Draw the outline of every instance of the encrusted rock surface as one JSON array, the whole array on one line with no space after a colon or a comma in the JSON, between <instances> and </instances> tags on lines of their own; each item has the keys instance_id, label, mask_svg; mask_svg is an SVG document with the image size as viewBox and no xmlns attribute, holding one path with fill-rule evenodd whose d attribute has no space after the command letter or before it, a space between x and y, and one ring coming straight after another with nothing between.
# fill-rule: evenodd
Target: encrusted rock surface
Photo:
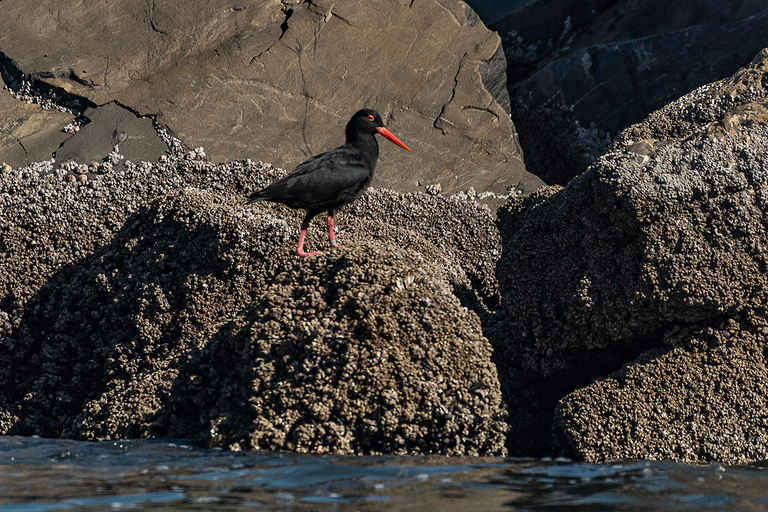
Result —
<instances>
[{"instance_id":1,"label":"encrusted rock surface","mask_svg":"<svg viewBox=\"0 0 768 512\"><path fill-rule=\"evenodd\" d=\"M705 462L714 456L733 463L760 457L750 442L712 453L720 434L711 426L718 421L715 411L734 407L732 394L718 394L717 389L729 389L731 376L743 366L741 354L759 350L746 366L763 373L763 335L768 297L768 260L763 249L768 246L768 186L765 70L768 50L732 79L698 89L630 131L654 138L638 141L625 135L614 149L564 188L550 188L508 205L500 217L503 254L498 268L507 339L495 347L502 385L510 398L510 418L546 446L550 441L545 425L551 423L554 402L564 398L558 413L557 448L594 460L616 457L658 456ZM726 342L698 345L679 332L717 330L729 320L745 326ZM667 408L666 419L635 416L634 410L648 410L649 402L685 404L699 411L692 420L682 408L674 419ZM677 444L661 442L671 428L662 428L667 420L680 432L688 421L703 426ZM757 397L765 373L743 383L745 409L762 406ZM636 364L655 369L653 375L670 374L669 380L646 385L631 380ZM763 424L755 421L748 432L751 440L768 435ZM627 389L618 395L604 392L615 382L627 382ZM626 362L628 366L605 382L589 383L618 371ZM693 384L679 387L682 371ZM736 432L746 424L729 423ZM620 424L623 434L609 434ZM634 396L638 402L617 403ZM696 409L695 403L706 403L708 408ZM656 139L674 134L685 138ZM569 395L572 389L588 386Z\"/></svg>"},{"instance_id":2,"label":"encrusted rock surface","mask_svg":"<svg viewBox=\"0 0 768 512\"><path fill-rule=\"evenodd\" d=\"M345 248L302 262L294 261L221 330L201 352L193 355L183 370L156 425L163 434L176 437L199 431L212 444L237 449L286 449L303 452L373 454L392 453L503 454L507 426L501 413L501 397L489 342L482 336L478 317L459 304L441 271L420 254L385 244L363 244Z\"/></svg>"},{"instance_id":3,"label":"encrusted rock surface","mask_svg":"<svg viewBox=\"0 0 768 512\"><path fill-rule=\"evenodd\" d=\"M0 433L97 440L152 435L158 431L157 415L175 398L173 387L183 365L202 351L222 325L261 300L273 300L270 289L301 281L312 268L325 287L323 265L333 261L346 261L333 283L373 309L386 304L394 318L403 319L419 304L418 315L410 317L420 325L432 318L435 349L420 362L405 340L414 340L410 324L386 324L391 337L404 341L389 348L390 366L373 366L408 379L398 382L397 392L423 406L444 407L432 422L408 402L398 402L413 428L404 432L401 445L395 433L382 431L381 443L358 449L383 452L502 453L505 422L499 418L500 395L488 343L482 336L477 315L460 304L454 292L478 312L499 301L492 258L500 252L491 211L473 202L371 189L355 206L354 213L343 209L336 218L342 250L309 262L296 261L293 253L302 213L274 204L244 205L246 195L286 172L269 165L241 161L217 166L206 161L201 150L164 158L160 164L144 163L77 181L64 169L54 169L48 164L0 173L0 385ZM389 277L406 289L372 305L373 289L358 281L371 271L376 279ZM309 232L307 245L326 247L325 234L318 221ZM305 448L314 451L344 451L339 443L317 439ZM335 317L317 306L314 319L319 322L349 322L349 317ZM401 256L404 262L423 260L429 285L409 265L397 263ZM435 365L449 360L467 372L439 374ZM200 423L173 432L184 437L201 434ZM464 224L483 235L468 241L462 236ZM227 352L219 354L222 365L244 361ZM252 378L240 381L242 394L251 392ZM377 264L377 243L389 247ZM238 403L225 403L234 422ZM472 256L475 252L491 261L480 265ZM344 316L355 308L350 301L343 309ZM444 394L440 394L439 375L444 375ZM348 350L365 350L350 342ZM380 394L364 397L378 401ZM303 330L303 322L290 328Z\"/></svg>"},{"instance_id":4,"label":"encrusted rock surface","mask_svg":"<svg viewBox=\"0 0 768 512\"><path fill-rule=\"evenodd\" d=\"M569 447L571 456L594 462L627 458L664 459L694 462L724 461L734 465L768 459L768 424L764 412L768 404L768 368L765 351L768 341L768 321L763 317L756 320L760 326L747 321L740 324L731 320L715 328L689 329L670 338L670 346L650 351L617 372L569 395L558 405L556 430L560 442Z\"/></svg>"}]
</instances>

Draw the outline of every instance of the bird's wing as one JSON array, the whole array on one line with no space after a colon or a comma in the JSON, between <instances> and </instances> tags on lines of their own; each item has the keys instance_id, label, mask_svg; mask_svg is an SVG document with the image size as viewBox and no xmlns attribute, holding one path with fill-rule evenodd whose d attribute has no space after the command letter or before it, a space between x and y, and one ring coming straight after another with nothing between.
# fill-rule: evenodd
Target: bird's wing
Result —
<instances>
[{"instance_id":1,"label":"bird's wing","mask_svg":"<svg viewBox=\"0 0 768 512\"><path fill-rule=\"evenodd\" d=\"M348 149L346 145L315 156L303 162L287 175L253 195L250 200L270 200L283 203L295 208L323 210L332 208L339 203L344 203L348 196L356 196L370 181L372 171L359 152Z\"/></svg>"}]
</instances>

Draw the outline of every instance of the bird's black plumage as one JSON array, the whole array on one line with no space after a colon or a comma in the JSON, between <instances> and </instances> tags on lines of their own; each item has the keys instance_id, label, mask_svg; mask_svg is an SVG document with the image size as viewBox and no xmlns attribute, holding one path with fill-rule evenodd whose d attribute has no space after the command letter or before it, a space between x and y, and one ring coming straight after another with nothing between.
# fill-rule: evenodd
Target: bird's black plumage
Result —
<instances>
[{"instance_id":1,"label":"bird's black plumage","mask_svg":"<svg viewBox=\"0 0 768 512\"><path fill-rule=\"evenodd\" d=\"M302 163L287 175L251 195L248 202L268 201L281 203L295 209L303 209L308 212L304 221L297 251L300 255L309 255L303 252L304 235L309 222L313 217L324 211L328 211L329 235L332 247L336 247L332 230L334 213L337 209L359 198L370 184L374 173L379 153L378 144L375 135L380 134L403 148L410 150L386 129L379 113L371 109L362 109L354 114L345 127L346 142L333 150L314 156Z\"/></svg>"}]
</instances>

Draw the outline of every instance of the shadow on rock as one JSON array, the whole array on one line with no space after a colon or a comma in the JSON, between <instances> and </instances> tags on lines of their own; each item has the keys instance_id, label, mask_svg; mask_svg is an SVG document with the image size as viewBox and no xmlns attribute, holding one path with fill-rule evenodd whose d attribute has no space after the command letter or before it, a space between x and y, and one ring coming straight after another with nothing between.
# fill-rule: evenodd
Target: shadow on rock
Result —
<instances>
[{"instance_id":1,"label":"shadow on rock","mask_svg":"<svg viewBox=\"0 0 768 512\"><path fill-rule=\"evenodd\" d=\"M555 451L592 461L644 457L703 462L714 459L737 464L765 456L753 440L768 438L764 421L751 421L764 406L761 383L765 376L765 345L768 259L763 249L768 245L768 175L763 156L768 150L765 78L768 51L763 51L749 67L728 79L693 92L628 131L650 135L643 141L620 138L613 150L562 189L553 187L507 205L499 217L503 253L497 269L505 316L504 335L495 345L500 380L508 398L512 426L519 431L509 439L512 454ZM726 432L741 432L748 441L738 442ZM685 138L665 138L682 128L686 128ZM670 432L689 432L670 441ZM744 377L754 370L761 378ZM719 411L737 411L726 418Z\"/></svg>"},{"instance_id":2,"label":"shadow on rock","mask_svg":"<svg viewBox=\"0 0 768 512\"><path fill-rule=\"evenodd\" d=\"M237 225L233 222L232 205L210 193L194 189L186 189L160 199L129 217L111 241L80 261L62 266L28 303L20 324L3 342L0 357L0 380L4 391L2 397L2 431L7 434L61 436L95 440L139 436L145 433L147 419L167 396L179 359L204 342L215 326L245 305L253 293L265 285L265 276L275 273L276 259L269 259L255 247L270 248L266 241L280 238L280 231L288 231L284 222L268 216L256 217L241 212ZM262 240L263 244L244 244L245 236Z\"/></svg>"}]
</instances>

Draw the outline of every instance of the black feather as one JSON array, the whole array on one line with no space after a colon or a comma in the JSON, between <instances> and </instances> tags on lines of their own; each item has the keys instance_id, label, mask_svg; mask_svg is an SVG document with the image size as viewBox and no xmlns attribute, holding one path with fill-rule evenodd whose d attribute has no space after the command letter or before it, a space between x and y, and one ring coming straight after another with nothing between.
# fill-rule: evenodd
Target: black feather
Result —
<instances>
[{"instance_id":1,"label":"black feather","mask_svg":"<svg viewBox=\"0 0 768 512\"><path fill-rule=\"evenodd\" d=\"M369 109L363 109L355 114L346 126L346 143L330 151L314 156L300 164L292 172L249 197L249 203L267 200L283 204L295 209L303 209L307 211L310 218L324 211L333 211L359 198L370 184L374 173L379 151L375 135L379 126L384 126L379 113ZM368 116L373 116L373 121L368 120Z\"/></svg>"}]
</instances>

